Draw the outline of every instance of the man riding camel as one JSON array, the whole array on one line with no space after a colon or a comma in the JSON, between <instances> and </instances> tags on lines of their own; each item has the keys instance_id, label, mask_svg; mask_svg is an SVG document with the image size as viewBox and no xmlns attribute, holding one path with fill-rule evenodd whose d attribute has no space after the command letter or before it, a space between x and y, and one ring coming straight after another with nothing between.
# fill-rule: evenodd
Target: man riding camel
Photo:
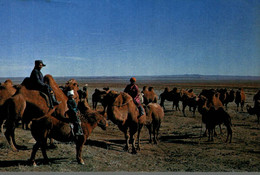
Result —
<instances>
[{"instance_id":1,"label":"man riding camel","mask_svg":"<svg viewBox=\"0 0 260 175\"><path fill-rule=\"evenodd\" d=\"M51 86L45 83L44 82L43 76L41 70L44 66L46 66L47 65L43 64L42 60L35 60L35 66L31 73L30 77L31 87L36 90L43 92L48 95L50 101L50 105L52 109L54 105L55 106L58 105L62 102L57 101L55 95L54 96L54 92L51 87Z\"/></svg>"},{"instance_id":2,"label":"man riding camel","mask_svg":"<svg viewBox=\"0 0 260 175\"><path fill-rule=\"evenodd\" d=\"M141 103L139 95L139 89L137 85L135 84L136 80L135 76L134 78L133 76L130 80L130 84L128 84L124 90L124 92L128 93L133 99L134 102L138 108L140 116L139 114L139 117L143 115L144 115L144 111L141 105Z\"/></svg>"}]
</instances>

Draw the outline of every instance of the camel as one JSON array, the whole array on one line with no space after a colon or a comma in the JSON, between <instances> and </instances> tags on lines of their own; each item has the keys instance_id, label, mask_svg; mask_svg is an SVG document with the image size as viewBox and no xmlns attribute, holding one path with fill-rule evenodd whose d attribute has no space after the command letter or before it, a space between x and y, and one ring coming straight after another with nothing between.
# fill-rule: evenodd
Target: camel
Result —
<instances>
[{"instance_id":1,"label":"camel","mask_svg":"<svg viewBox=\"0 0 260 175\"><path fill-rule=\"evenodd\" d=\"M92 96L93 109L95 110L97 109L97 105L99 101L102 105L104 109L105 112L105 104L103 103L105 95L109 92L109 88L103 88L103 90L95 89L95 91Z\"/></svg>"},{"instance_id":2,"label":"camel","mask_svg":"<svg viewBox=\"0 0 260 175\"><path fill-rule=\"evenodd\" d=\"M107 118L117 125L119 129L123 132L125 136L126 144L124 148L125 151L129 151L129 138L132 145L132 153L135 154L138 152L135 150L140 150L140 133L142 128L145 123L146 115L139 116L139 112L136 106L133 101L133 98L128 94L124 92L119 93L115 91L111 91L105 96L104 101L107 106ZM137 147L136 149L135 144L136 139L135 135L137 131L137 140L138 142Z\"/></svg>"},{"instance_id":3,"label":"camel","mask_svg":"<svg viewBox=\"0 0 260 175\"><path fill-rule=\"evenodd\" d=\"M182 89L180 93L183 109L182 110L184 117L186 117L185 110L186 106L189 106L189 110L190 112L192 107L193 108L192 113L193 113L193 117L195 117L195 113L197 106L197 97L191 88L189 91Z\"/></svg>"},{"instance_id":4,"label":"camel","mask_svg":"<svg viewBox=\"0 0 260 175\"><path fill-rule=\"evenodd\" d=\"M83 86L83 90L79 89L81 90L77 90L79 91L77 92L79 96L79 100L81 100L86 99L88 103L88 84L86 84Z\"/></svg>"},{"instance_id":5,"label":"camel","mask_svg":"<svg viewBox=\"0 0 260 175\"><path fill-rule=\"evenodd\" d=\"M223 104L226 108L227 111L227 106L229 102L233 102L235 98L235 92L232 88L229 92L226 92L226 97L223 102Z\"/></svg>"},{"instance_id":6,"label":"camel","mask_svg":"<svg viewBox=\"0 0 260 175\"><path fill-rule=\"evenodd\" d=\"M246 99L246 96L243 88L240 88L236 91L235 102L237 105L237 112L239 109L239 105L240 103L241 111L243 111L244 104Z\"/></svg>"},{"instance_id":7,"label":"camel","mask_svg":"<svg viewBox=\"0 0 260 175\"><path fill-rule=\"evenodd\" d=\"M169 101L173 101L173 105L172 108L173 110L175 105L176 108L176 112L177 110L180 111L179 104L180 99L181 101L181 95L179 91L178 92L177 88L173 88L173 89L171 92L168 87L166 88L165 88L164 92L160 94L159 99L161 99L160 105L162 106L165 111L164 102L165 100Z\"/></svg>"},{"instance_id":8,"label":"camel","mask_svg":"<svg viewBox=\"0 0 260 175\"><path fill-rule=\"evenodd\" d=\"M202 105L201 102L201 98L203 95L205 99L206 97L207 102L206 106L211 107L213 106L216 110L217 109L220 107L223 107L223 105L219 98L219 94L220 95L215 89L203 89L201 93L200 92L199 97L197 102L198 108L198 110L200 113L199 109L200 111L199 107L203 106ZM207 128L204 133L204 136L207 136L207 130L208 132ZM221 125L219 125L220 130L220 134L222 134L222 132ZM214 134L215 135L217 135L216 131Z\"/></svg>"},{"instance_id":9,"label":"camel","mask_svg":"<svg viewBox=\"0 0 260 175\"><path fill-rule=\"evenodd\" d=\"M259 125L260 113L260 90L254 95L253 99L254 103L254 106L252 107L249 105L246 106L247 112L251 115L256 115L257 117L257 121Z\"/></svg>"},{"instance_id":10,"label":"camel","mask_svg":"<svg viewBox=\"0 0 260 175\"><path fill-rule=\"evenodd\" d=\"M229 143L231 143L232 138L231 119L230 115L225 111L223 106L220 100L219 99L218 93L216 94L212 94L214 95L210 98L208 98L201 94L199 97L198 104L198 110L199 112L202 116L202 122L206 124L206 129L205 134L208 129L209 134L208 139L208 141L213 141L213 131L215 130L215 126L218 125L220 126L223 122L227 129L227 133L228 131L226 142L227 142L230 135L230 139ZM210 99L211 101L208 100Z\"/></svg>"},{"instance_id":11,"label":"camel","mask_svg":"<svg viewBox=\"0 0 260 175\"><path fill-rule=\"evenodd\" d=\"M157 101L158 97L154 91L154 88L153 87L149 87L149 88L146 86L144 86L143 89L142 94L143 92L143 100L144 98L143 102L144 101L143 103L146 105L148 105L148 103L157 103Z\"/></svg>"},{"instance_id":12,"label":"camel","mask_svg":"<svg viewBox=\"0 0 260 175\"><path fill-rule=\"evenodd\" d=\"M32 120L31 132L36 142L34 146L29 160L29 164L36 166L35 157L37 152L40 147L44 158L44 163L49 163L46 151L46 144L47 138L52 138L59 141L64 142L74 141L76 145L76 159L78 163L83 165L84 161L82 158L82 152L83 146L95 127L98 126L105 130L107 126L107 122L104 116L98 112L91 109L90 108L85 100L79 101L79 107L83 113L80 117L81 125L84 135L74 136L72 128L69 123L64 122L50 115L52 112L48 113L42 117Z\"/></svg>"},{"instance_id":13,"label":"camel","mask_svg":"<svg viewBox=\"0 0 260 175\"><path fill-rule=\"evenodd\" d=\"M222 124L223 122L227 129L227 137L226 141L227 143L230 136L229 144L230 143L231 143L232 138L231 119L230 115L225 111L223 107L217 108L213 107L215 106L208 107L207 104L208 103L206 98L202 96L199 98L202 99L202 105L199 105L199 111L202 115L202 120L206 125L206 130L207 128L209 132L208 141L213 141L213 133L216 125ZM204 100L204 104L203 102Z\"/></svg>"},{"instance_id":14,"label":"camel","mask_svg":"<svg viewBox=\"0 0 260 175\"><path fill-rule=\"evenodd\" d=\"M6 112L5 108L6 110L7 105L6 105L7 103L6 102L10 97L14 95L17 89L16 90L16 85L15 87L10 79L8 79L3 83L1 83L0 88L0 120L1 130L2 134L4 132L3 129L3 125L5 121L7 116Z\"/></svg>"},{"instance_id":15,"label":"camel","mask_svg":"<svg viewBox=\"0 0 260 175\"><path fill-rule=\"evenodd\" d=\"M31 90L27 89L24 83L22 83L17 90L17 91L8 101L6 110L8 115L6 122L6 127L5 136L13 151L17 151L17 148L23 148L16 144L15 139L15 123L21 119L25 121L30 121L34 118L38 118L43 116L49 112L50 108L48 105L48 100L46 100L46 96L41 92L37 90ZM68 98L64 93L59 87L51 75L47 75L44 77L44 81L49 84L52 88L56 96L57 100L62 102L55 108L55 110L52 115L54 115L58 118L65 119L64 113L68 110L67 106L67 102ZM73 89L75 93L78 89L78 83L73 79L67 83L66 88L69 89ZM75 95L78 95L76 92ZM77 96L74 98L77 99Z\"/></svg>"},{"instance_id":16,"label":"camel","mask_svg":"<svg viewBox=\"0 0 260 175\"><path fill-rule=\"evenodd\" d=\"M159 104L155 103L150 103L146 106L144 106L146 113L146 122L145 124L149 131L149 135L150 137L149 142L152 143L152 133L153 135L153 140L154 144L157 144L158 142L158 137L159 131L161 124L162 121L164 116L164 111L162 107Z\"/></svg>"}]
</instances>

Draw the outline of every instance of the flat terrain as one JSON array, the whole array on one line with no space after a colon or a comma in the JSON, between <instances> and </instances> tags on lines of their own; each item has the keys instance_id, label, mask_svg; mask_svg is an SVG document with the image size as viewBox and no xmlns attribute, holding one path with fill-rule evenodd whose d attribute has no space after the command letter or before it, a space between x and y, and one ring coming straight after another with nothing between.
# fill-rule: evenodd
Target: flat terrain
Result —
<instances>
[{"instance_id":1,"label":"flat terrain","mask_svg":"<svg viewBox=\"0 0 260 175\"><path fill-rule=\"evenodd\" d=\"M208 142L206 137L201 137L205 130L205 126L201 121L201 116L196 110L196 116L192 118L192 113L186 108L187 118L179 111L172 110L172 102L165 101L166 112L160 131L160 141L158 145L150 144L148 140L148 130L143 128L141 136L141 151L134 155L123 151L124 143L124 135L111 121L106 131L98 127L93 132L83 150L83 158L86 164L84 165L78 165L75 158L75 145L72 143L63 143L55 141L57 148L48 150L47 153L51 161L51 165L43 165L41 151L38 151L36 159L38 164L36 167L28 166L26 161L29 159L33 145L32 137L29 130L24 130L19 126L16 130L16 139L18 144L27 146L27 149L16 152L11 151L4 137L0 135L0 171L5 172L69 172L82 171L91 172L102 171L152 172L256 172L260 172L260 131L256 116L250 116L244 106L244 111L236 111L236 104L233 102L228 104L228 108L227 112L231 115L232 121L233 139L231 144L225 143L226 135L226 129L224 125L222 126L223 134L215 137L214 142ZM253 96L259 89L260 85L259 81L212 81L175 81L169 80L159 81L147 80L137 82L141 91L143 85L153 86L158 95L163 92L165 87L174 88L192 88L196 94L199 94L203 88L224 88L237 90L239 87L243 87L246 93L246 104L253 105ZM100 89L107 86L114 90L122 91L128 81L116 82L108 80L100 81L79 79L80 89L85 83L89 83L89 102L96 87ZM57 81L60 85L65 85L65 79ZM219 132L219 127L215 127L218 134ZM98 109L102 109L99 103ZM182 107L180 102L180 109Z\"/></svg>"}]
</instances>

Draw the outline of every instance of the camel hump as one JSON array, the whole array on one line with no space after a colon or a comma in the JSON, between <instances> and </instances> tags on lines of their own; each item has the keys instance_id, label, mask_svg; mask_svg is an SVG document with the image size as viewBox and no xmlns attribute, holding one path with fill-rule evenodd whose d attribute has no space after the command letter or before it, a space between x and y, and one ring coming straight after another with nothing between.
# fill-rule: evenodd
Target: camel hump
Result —
<instances>
[{"instance_id":1,"label":"camel hump","mask_svg":"<svg viewBox=\"0 0 260 175\"><path fill-rule=\"evenodd\" d=\"M21 85L25 86L27 89L32 89L31 81L29 77L27 77L22 81Z\"/></svg>"}]
</instances>

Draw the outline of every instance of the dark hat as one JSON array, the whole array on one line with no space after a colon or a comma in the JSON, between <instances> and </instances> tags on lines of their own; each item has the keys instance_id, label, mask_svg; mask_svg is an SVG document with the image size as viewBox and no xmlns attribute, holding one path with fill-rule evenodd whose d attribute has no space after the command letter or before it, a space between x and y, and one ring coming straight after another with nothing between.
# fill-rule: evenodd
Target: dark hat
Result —
<instances>
[{"instance_id":1,"label":"dark hat","mask_svg":"<svg viewBox=\"0 0 260 175\"><path fill-rule=\"evenodd\" d=\"M35 65L39 65L41 62L43 66L47 66L44 64L43 64L42 60L35 60Z\"/></svg>"}]
</instances>

